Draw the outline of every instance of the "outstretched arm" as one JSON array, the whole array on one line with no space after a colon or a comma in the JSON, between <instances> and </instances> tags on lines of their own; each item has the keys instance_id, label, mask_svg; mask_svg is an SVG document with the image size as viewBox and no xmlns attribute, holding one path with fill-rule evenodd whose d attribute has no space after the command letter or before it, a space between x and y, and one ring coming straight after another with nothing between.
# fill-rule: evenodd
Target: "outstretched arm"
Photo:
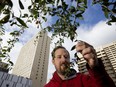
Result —
<instances>
[{"instance_id":1,"label":"outstretched arm","mask_svg":"<svg viewBox=\"0 0 116 87\"><path fill-rule=\"evenodd\" d=\"M76 46L77 53L78 52L80 52L83 56L84 58L87 62L87 68L92 79L89 80L94 80L96 85L96 87L116 87L113 81L109 76L105 70L104 66L101 60L97 58L97 55L95 49L89 44L83 41L79 41Z\"/></svg>"}]
</instances>

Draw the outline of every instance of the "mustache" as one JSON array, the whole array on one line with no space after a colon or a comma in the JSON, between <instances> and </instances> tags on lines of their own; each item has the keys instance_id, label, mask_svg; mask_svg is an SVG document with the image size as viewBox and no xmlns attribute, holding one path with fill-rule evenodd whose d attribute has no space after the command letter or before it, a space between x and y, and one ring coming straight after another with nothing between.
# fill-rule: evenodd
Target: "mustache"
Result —
<instances>
[{"instance_id":1,"label":"mustache","mask_svg":"<svg viewBox=\"0 0 116 87\"><path fill-rule=\"evenodd\" d=\"M69 67L70 65L70 63L66 62L60 64L62 65L60 66L65 65L63 66Z\"/></svg>"}]
</instances>

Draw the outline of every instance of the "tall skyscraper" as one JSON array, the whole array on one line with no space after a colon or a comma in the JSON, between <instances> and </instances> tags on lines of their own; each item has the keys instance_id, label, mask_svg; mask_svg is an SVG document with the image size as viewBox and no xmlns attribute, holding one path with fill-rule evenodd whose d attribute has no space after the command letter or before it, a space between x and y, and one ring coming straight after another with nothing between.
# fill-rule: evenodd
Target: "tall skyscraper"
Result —
<instances>
[{"instance_id":1,"label":"tall skyscraper","mask_svg":"<svg viewBox=\"0 0 116 87\"><path fill-rule=\"evenodd\" d=\"M21 50L17 61L13 70L13 74L19 75L21 76L30 78L32 81L32 83L33 87L43 87L43 86L46 82L47 78L48 64L49 56L50 42L50 38L48 37L46 32L44 31L40 31L42 32L38 32L40 33L34 37L28 42L23 46Z\"/></svg>"},{"instance_id":2,"label":"tall skyscraper","mask_svg":"<svg viewBox=\"0 0 116 87\"><path fill-rule=\"evenodd\" d=\"M105 69L109 75L113 80L115 83L116 86L116 42L114 42L109 44L96 48L97 56L98 58L102 58L100 59L102 60L105 67ZM86 60L85 62L84 58L81 57L80 61L78 62L79 70L80 72L85 73L87 72L86 65Z\"/></svg>"}]
</instances>

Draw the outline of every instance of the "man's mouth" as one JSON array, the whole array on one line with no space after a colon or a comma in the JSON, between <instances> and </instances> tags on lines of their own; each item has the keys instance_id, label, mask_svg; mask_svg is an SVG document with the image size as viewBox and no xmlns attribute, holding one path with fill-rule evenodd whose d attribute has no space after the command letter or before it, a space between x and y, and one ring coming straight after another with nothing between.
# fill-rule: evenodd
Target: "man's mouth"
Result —
<instances>
[{"instance_id":1,"label":"man's mouth","mask_svg":"<svg viewBox=\"0 0 116 87\"><path fill-rule=\"evenodd\" d=\"M61 64L61 68L65 69L68 68L68 64Z\"/></svg>"},{"instance_id":2,"label":"man's mouth","mask_svg":"<svg viewBox=\"0 0 116 87\"><path fill-rule=\"evenodd\" d=\"M65 67L66 67L66 64L63 64L60 66Z\"/></svg>"}]
</instances>

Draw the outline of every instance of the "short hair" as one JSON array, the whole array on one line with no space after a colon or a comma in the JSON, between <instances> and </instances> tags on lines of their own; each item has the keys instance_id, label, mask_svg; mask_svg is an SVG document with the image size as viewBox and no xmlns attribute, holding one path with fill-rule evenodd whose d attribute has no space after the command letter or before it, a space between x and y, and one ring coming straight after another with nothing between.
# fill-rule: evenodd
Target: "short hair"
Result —
<instances>
[{"instance_id":1,"label":"short hair","mask_svg":"<svg viewBox=\"0 0 116 87\"><path fill-rule=\"evenodd\" d=\"M56 46L51 53L52 57L53 60L55 58L55 54L56 50L61 49L59 48L64 49L68 52L69 58L70 56L70 55L68 51L65 47L61 46Z\"/></svg>"}]
</instances>

